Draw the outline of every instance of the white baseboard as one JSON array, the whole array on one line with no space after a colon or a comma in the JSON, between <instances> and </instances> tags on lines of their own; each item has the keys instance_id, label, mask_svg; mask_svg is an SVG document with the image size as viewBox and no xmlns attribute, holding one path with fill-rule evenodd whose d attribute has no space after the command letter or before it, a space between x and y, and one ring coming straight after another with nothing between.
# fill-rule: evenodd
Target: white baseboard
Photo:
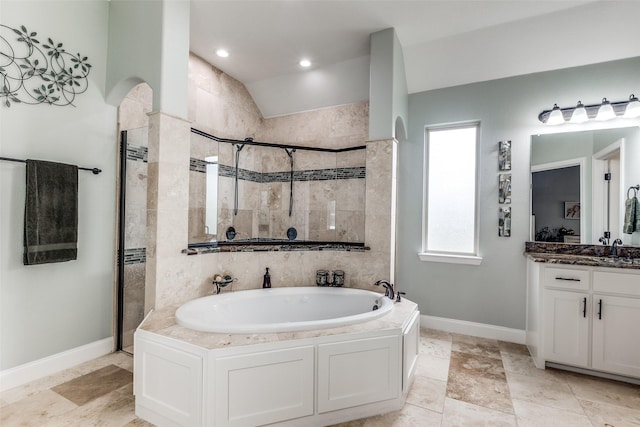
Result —
<instances>
[{"instance_id":1,"label":"white baseboard","mask_svg":"<svg viewBox=\"0 0 640 427\"><path fill-rule=\"evenodd\" d=\"M112 336L104 339L78 347L56 354L6 370L0 372L0 391L7 390L21 385L53 374L62 370L70 368L79 364L113 352L114 346L114 341Z\"/></svg>"},{"instance_id":2,"label":"white baseboard","mask_svg":"<svg viewBox=\"0 0 640 427\"><path fill-rule=\"evenodd\" d=\"M526 344L526 331L498 326L453 319L423 315L421 315L421 327L474 336L504 341L521 344Z\"/></svg>"}]
</instances>

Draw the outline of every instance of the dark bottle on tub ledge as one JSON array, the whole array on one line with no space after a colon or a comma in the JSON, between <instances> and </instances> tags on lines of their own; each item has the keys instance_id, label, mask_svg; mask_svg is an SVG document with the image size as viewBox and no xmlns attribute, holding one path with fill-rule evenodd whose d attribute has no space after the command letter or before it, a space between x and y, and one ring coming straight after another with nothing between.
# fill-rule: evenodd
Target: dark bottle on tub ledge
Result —
<instances>
[{"instance_id":1,"label":"dark bottle on tub ledge","mask_svg":"<svg viewBox=\"0 0 640 427\"><path fill-rule=\"evenodd\" d=\"M269 272L269 268L267 266L266 271L266 272L263 279L263 288L271 288L270 276Z\"/></svg>"}]
</instances>

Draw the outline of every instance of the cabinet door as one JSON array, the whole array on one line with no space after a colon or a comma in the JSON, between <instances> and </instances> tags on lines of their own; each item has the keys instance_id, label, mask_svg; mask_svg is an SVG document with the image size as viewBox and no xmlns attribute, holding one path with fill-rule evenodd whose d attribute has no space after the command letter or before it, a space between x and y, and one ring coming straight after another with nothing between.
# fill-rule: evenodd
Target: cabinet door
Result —
<instances>
[{"instance_id":1,"label":"cabinet door","mask_svg":"<svg viewBox=\"0 0 640 427\"><path fill-rule=\"evenodd\" d=\"M314 394L314 346L302 347L254 353L245 355L217 358L214 363L215 405L215 426L251 427L279 422L313 414L314 410L313 400Z\"/></svg>"},{"instance_id":2,"label":"cabinet door","mask_svg":"<svg viewBox=\"0 0 640 427\"><path fill-rule=\"evenodd\" d=\"M589 362L589 315L588 311L590 308L589 295L585 293L545 289L543 298L544 346L544 360L582 367L587 367Z\"/></svg>"},{"instance_id":3,"label":"cabinet door","mask_svg":"<svg viewBox=\"0 0 640 427\"><path fill-rule=\"evenodd\" d=\"M640 298L605 296L596 294L593 298L593 368L598 370L636 377L640 377Z\"/></svg>"},{"instance_id":4,"label":"cabinet door","mask_svg":"<svg viewBox=\"0 0 640 427\"><path fill-rule=\"evenodd\" d=\"M397 398L400 394L401 384L401 344L399 336L385 336L381 337L318 345L318 388L317 403L318 413L322 413L367 404L384 400Z\"/></svg>"},{"instance_id":5,"label":"cabinet door","mask_svg":"<svg viewBox=\"0 0 640 427\"><path fill-rule=\"evenodd\" d=\"M159 425L192 426L202 425L202 384L203 362L202 357L192 354L146 339L136 332L135 339L135 350L134 363L135 379L134 383L136 415Z\"/></svg>"}]
</instances>

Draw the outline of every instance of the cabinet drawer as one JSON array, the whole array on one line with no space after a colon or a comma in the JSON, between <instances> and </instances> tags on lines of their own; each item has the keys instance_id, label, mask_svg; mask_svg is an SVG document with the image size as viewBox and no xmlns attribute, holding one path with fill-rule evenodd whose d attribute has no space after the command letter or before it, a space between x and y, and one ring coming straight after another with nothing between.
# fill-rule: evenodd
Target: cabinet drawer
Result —
<instances>
[{"instance_id":1,"label":"cabinet drawer","mask_svg":"<svg viewBox=\"0 0 640 427\"><path fill-rule=\"evenodd\" d=\"M589 286L590 274L589 270L566 268L544 267L543 282L545 287L557 287L566 289L583 290L588 290Z\"/></svg>"},{"instance_id":2,"label":"cabinet drawer","mask_svg":"<svg viewBox=\"0 0 640 427\"><path fill-rule=\"evenodd\" d=\"M593 289L598 292L617 293L636 296L640 296L640 274L627 273L608 271L594 271L593 276Z\"/></svg>"}]
</instances>

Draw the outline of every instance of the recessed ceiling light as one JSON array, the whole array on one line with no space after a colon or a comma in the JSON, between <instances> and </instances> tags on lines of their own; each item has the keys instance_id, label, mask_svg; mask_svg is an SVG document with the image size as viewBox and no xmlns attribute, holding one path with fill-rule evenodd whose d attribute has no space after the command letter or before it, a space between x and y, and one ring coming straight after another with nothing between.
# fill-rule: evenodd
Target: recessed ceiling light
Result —
<instances>
[{"instance_id":1,"label":"recessed ceiling light","mask_svg":"<svg viewBox=\"0 0 640 427\"><path fill-rule=\"evenodd\" d=\"M229 56L229 52L227 50L223 49L218 49L216 52L216 54L220 57L221 57L225 58Z\"/></svg>"},{"instance_id":2,"label":"recessed ceiling light","mask_svg":"<svg viewBox=\"0 0 640 427\"><path fill-rule=\"evenodd\" d=\"M299 65L302 67L307 68L311 66L311 62L307 59L302 59L301 61L300 59Z\"/></svg>"}]
</instances>

